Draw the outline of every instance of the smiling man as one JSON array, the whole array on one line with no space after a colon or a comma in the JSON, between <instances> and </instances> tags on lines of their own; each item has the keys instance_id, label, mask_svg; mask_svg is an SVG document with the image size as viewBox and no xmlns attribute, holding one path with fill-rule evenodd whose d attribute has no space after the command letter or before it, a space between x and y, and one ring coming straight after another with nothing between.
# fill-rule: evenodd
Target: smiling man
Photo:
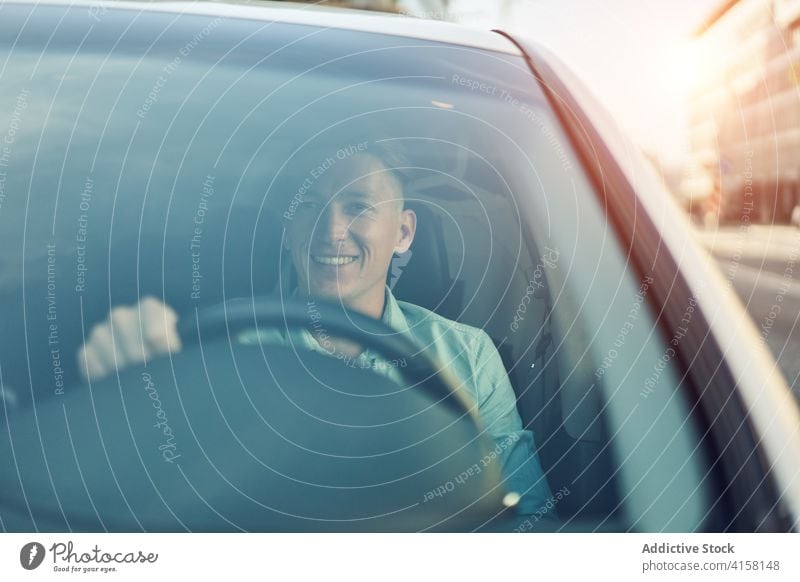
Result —
<instances>
[{"instance_id":1,"label":"smiling man","mask_svg":"<svg viewBox=\"0 0 800 582\"><path fill-rule=\"evenodd\" d=\"M532 433L522 428L515 395L497 349L485 331L444 318L425 308L397 300L385 282L394 254L408 251L414 238L418 217L406 206L396 153L381 144L372 144L371 149L351 151L328 158L333 162L320 166L313 182L304 184L304 194L290 205L290 211L284 213L284 246L289 252L298 283L291 292L307 299L322 298L342 303L347 308L382 321L397 332L408 335L437 362L452 371L470 393L485 431L494 439L508 489L521 495L517 510L522 516L542 512L551 494L535 453ZM114 308L105 322L96 326L78 356L80 366L87 377L100 377L124 365L182 348L176 329L177 316L171 308L153 298L145 298L138 306ZM282 342L339 356L373 369L402 382L396 366L377 366L376 357L351 341L324 339L303 328L284 333L278 329L251 330L237 336L240 343Z\"/></svg>"},{"instance_id":2,"label":"smiling man","mask_svg":"<svg viewBox=\"0 0 800 582\"><path fill-rule=\"evenodd\" d=\"M412 210L404 208L402 187L396 175L375 156L367 153L355 153L335 162L325 170L300 203L294 216L285 219L286 239L285 246L290 252L298 279L298 292L341 302L350 308L377 319L381 318L385 301L385 280L394 254L406 252L412 243L416 227L416 215Z\"/></svg>"}]
</instances>

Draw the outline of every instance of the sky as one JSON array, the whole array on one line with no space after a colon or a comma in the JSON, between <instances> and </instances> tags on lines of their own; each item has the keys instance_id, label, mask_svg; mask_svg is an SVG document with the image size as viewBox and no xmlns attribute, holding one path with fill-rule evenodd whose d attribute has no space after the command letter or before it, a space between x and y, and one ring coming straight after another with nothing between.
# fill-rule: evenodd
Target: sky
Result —
<instances>
[{"instance_id":1,"label":"sky","mask_svg":"<svg viewBox=\"0 0 800 582\"><path fill-rule=\"evenodd\" d=\"M577 74L626 131L643 149L658 156L667 164L679 164L685 157L688 147L686 123L686 98L693 79L703 72L698 70L692 52L691 34L723 0L518 0L509 2L480 0L450 0L450 10L462 23L483 28L495 26L533 39L549 48Z\"/></svg>"}]
</instances>

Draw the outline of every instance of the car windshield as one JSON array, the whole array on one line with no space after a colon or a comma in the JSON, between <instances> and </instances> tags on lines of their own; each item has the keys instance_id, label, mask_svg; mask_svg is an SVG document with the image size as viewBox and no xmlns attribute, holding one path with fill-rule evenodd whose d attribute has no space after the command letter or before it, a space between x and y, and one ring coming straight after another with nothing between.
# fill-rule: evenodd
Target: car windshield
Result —
<instances>
[{"instance_id":1,"label":"car windshield","mask_svg":"<svg viewBox=\"0 0 800 582\"><path fill-rule=\"evenodd\" d=\"M351 158L367 153L378 156L402 184L404 205L417 213L416 235L409 251L393 257L385 282L397 299L486 332L508 373L523 426L533 431L551 493L540 512L568 520L595 519L589 527L694 528L706 517L698 507L702 496L686 414L670 368L653 370L665 350L643 303L648 283L633 276L618 248L593 191L542 90L521 55L503 52L418 39L303 25L151 12L103 11L101 28L85 12L64 7L42 7L41 16L18 28L29 6L5 6L0 31L7 57L1 62L5 136L0 153L0 370L5 415L85 391L75 355L92 330L115 306L132 305L145 296L157 297L189 321L201 310L232 299L271 295L294 276L287 251L286 226ZM214 397L241 384L240 369L215 383ZM630 525L612 526L623 503L636 504ZM209 368L201 353L191 354L190 372ZM140 391L150 376L120 377ZM176 387L183 384L181 368L169 370ZM641 324L620 331L632 312ZM650 379L651 391L641 396L642 382ZM123 396L134 387L113 386Z\"/></svg>"},{"instance_id":2,"label":"car windshield","mask_svg":"<svg viewBox=\"0 0 800 582\"><path fill-rule=\"evenodd\" d=\"M536 157L548 148L542 97L519 57L427 42L277 24L209 21L202 26L185 17L176 25L188 31L145 40L157 28L147 21L164 17L144 14L116 44L111 13L103 33L95 32L80 50L49 48L45 60L32 30L18 42L5 66L3 96L14 106L13 144L7 145L0 223L4 336L3 379L22 394L46 395L77 380L73 356L85 333L116 304L131 304L147 294L162 297L181 314L228 299L272 293L281 265L282 218L295 212L299 199L313 191L331 168L354 154L388 149L400 151L406 203L417 211L420 223L416 246L394 263L387 282L401 297L436 309L443 314L490 330L493 316L520 300L508 290L536 265L522 232L517 197L543 195L541 172L559 172ZM413 271L432 277L426 290L412 283ZM184 37L203 36L195 49ZM53 366L52 348L59 349L59 366ZM514 122L521 116L530 120L526 127ZM53 368L63 369L56 386ZM492 334L502 339L502 324Z\"/></svg>"}]
</instances>

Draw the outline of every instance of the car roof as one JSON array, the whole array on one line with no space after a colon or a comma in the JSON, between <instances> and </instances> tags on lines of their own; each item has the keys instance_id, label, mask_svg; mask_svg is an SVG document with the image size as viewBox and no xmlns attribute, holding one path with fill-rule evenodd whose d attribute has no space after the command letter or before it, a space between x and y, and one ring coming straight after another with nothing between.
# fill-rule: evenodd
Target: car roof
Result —
<instances>
[{"instance_id":1,"label":"car roof","mask_svg":"<svg viewBox=\"0 0 800 582\"><path fill-rule=\"evenodd\" d=\"M520 50L506 38L494 32L447 22L417 18L403 14L395 14L292 2L231 0L227 1L190 1L170 0L158 1L58 0L6 0L6 4L19 4L54 5L86 8L98 12L106 10L132 10L140 12L157 12L176 13L279 22L349 30L420 39L517 55L521 54Z\"/></svg>"}]
</instances>

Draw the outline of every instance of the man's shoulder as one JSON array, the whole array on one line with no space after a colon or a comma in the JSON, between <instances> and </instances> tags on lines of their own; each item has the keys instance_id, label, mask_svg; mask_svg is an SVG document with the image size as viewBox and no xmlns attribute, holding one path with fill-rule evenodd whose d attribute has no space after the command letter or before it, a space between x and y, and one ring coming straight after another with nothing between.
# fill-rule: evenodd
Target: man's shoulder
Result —
<instances>
[{"instance_id":1,"label":"man's shoulder","mask_svg":"<svg viewBox=\"0 0 800 582\"><path fill-rule=\"evenodd\" d=\"M410 332L415 335L429 335L439 339L445 337L449 341L457 341L477 347L475 343L492 342L485 330L476 327L449 319L421 306L407 302L398 300L397 304L406 319Z\"/></svg>"},{"instance_id":2,"label":"man's shoulder","mask_svg":"<svg viewBox=\"0 0 800 582\"><path fill-rule=\"evenodd\" d=\"M507 376L498 351L490 337L483 329L451 320L418 305L398 301L398 305L406 318L410 333L417 343L433 353L439 361L451 368L455 374L465 382L479 406L486 402L498 385L508 381Z\"/></svg>"}]
</instances>

